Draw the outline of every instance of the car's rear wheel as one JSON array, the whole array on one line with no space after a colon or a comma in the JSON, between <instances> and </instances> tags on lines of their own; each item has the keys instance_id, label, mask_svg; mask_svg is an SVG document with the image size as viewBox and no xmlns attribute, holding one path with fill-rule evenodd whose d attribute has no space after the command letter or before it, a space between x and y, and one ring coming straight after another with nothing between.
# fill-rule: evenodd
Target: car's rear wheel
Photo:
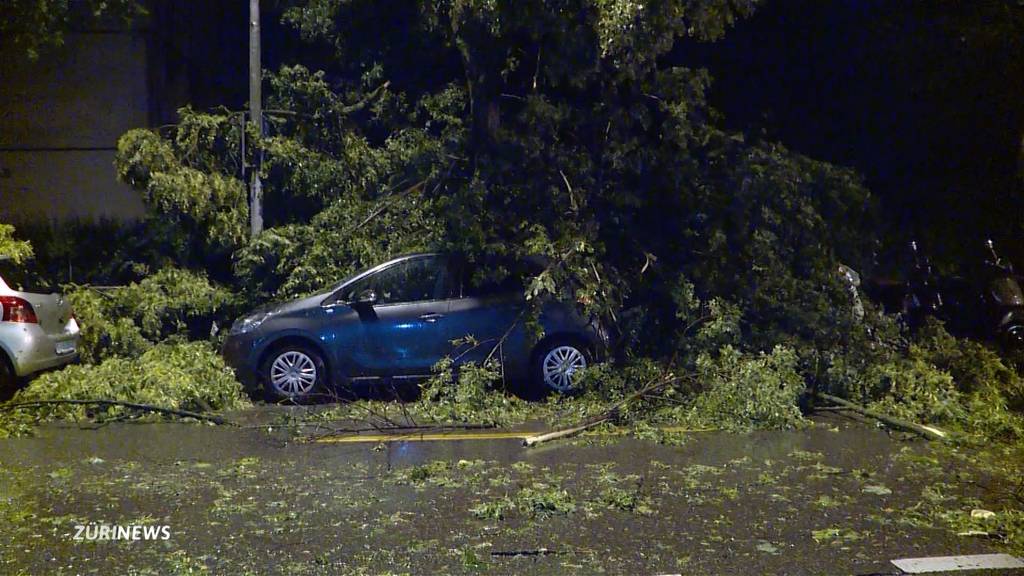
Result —
<instances>
[{"instance_id":1,"label":"car's rear wheel","mask_svg":"<svg viewBox=\"0 0 1024 576\"><path fill-rule=\"evenodd\" d=\"M580 372L590 363L591 358L588 348L573 340L567 339L556 339L540 345L533 356L533 372L532 377L534 386L538 391L565 394L572 393L578 390Z\"/></svg>"},{"instance_id":2,"label":"car's rear wheel","mask_svg":"<svg viewBox=\"0 0 1024 576\"><path fill-rule=\"evenodd\" d=\"M319 353L305 346L289 345L276 350L268 356L262 367L263 384L266 398L270 401L290 401L301 402L308 401L324 390L327 376L325 363Z\"/></svg>"},{"instance_id":3,"label":"car's rear wheel","mask_svg":"<svg viewBox=\"0 0 1024 576\"><path fill-rule=\"evenodd\" d=\"M17 378L10 363L6 357L4 357L4 352L0 351L0 398L5 398L10 394L11 394L16 384Z\"/></svg>"}]
</instances>

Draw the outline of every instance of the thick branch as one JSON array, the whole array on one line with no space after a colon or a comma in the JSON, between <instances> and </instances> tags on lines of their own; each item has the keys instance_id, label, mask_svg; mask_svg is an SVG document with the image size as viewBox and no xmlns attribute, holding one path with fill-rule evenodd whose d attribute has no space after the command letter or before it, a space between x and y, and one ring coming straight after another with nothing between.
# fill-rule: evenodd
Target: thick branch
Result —
<instances>
[{"instance_id":1,"label":"thick branch","mask_svg":"<svg viewBox=\"0 0 1024 576\"><path fill-rule=\"evenodd\" d=\"M931 426L921 425L877 412L853 403L841 398L820 392L814 392L815 396L842 407L880 421L894 428L900 429L914 433L931 440L949 440L949 434L942 430Z\"/></svg>"},{"instance_id":2,"label":"thick branch","mask_svg":"<svg viewBox=\"0 0 1024 576\"><path fill-rule=\"evenodd\" d=\"M144 404L102 399L90 399L86 400L72 399L62 399L58 400L44 400L0 405L0 411L8 411L23 408L38 408L56 405L85 405L108 406L118 406L143 411L194 419L211 422L220 425L236 425L234 423L217 416L207 415L190 411L167 408Z\"/></svg>"},{"instance_id":3,"label":"thick branch","mask_svg":"<svg viewBox=\"0 0 1024 576\"><path fill-rule=\"evenodd\" d=\"M611 420L619 413L622 408L631 403L662 389L680 379L670 374L663 378L650 382L639 390L623 399L608 406L600 413L575 426L528 437L524 441L525 446L531 446L552 440L572 436Z\"/></svg>"}]
</instances>

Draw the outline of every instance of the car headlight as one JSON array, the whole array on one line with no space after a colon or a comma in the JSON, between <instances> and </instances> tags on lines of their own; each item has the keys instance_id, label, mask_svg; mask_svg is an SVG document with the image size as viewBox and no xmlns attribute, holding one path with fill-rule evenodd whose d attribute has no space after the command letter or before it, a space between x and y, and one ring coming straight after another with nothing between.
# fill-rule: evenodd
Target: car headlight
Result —
<instances>
[{"instance_id":1,"label":"car headlight","mask_svg":"<svg viewBox=\"0 0 1024 576\"><path fill-rule=\"evenodd\" d=\"M274 314L270 312L261 312L243 317L239 319L233 324L229 333L232 335L248 333L256 329L265 321Z\"/></svg>"}]
</instances>

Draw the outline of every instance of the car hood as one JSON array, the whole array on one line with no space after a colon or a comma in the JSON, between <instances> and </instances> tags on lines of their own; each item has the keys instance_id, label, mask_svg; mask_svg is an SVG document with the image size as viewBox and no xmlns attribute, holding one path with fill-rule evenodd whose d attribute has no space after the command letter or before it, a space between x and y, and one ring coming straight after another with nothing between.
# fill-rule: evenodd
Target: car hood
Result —
<instances>
[{"instance_id":1,"label":"car hood","mask_svg":"<svg viewBox=\"0 0 1024 576\"><path fill-rule=\"evenodd\" d=\"M322 292L310 296L290 301L279 303L272 303L253 309L249 315L269 313L276 315L300 312L319 308L321 304L331 293L329 292Z\"/></svg>"}]
</instances>

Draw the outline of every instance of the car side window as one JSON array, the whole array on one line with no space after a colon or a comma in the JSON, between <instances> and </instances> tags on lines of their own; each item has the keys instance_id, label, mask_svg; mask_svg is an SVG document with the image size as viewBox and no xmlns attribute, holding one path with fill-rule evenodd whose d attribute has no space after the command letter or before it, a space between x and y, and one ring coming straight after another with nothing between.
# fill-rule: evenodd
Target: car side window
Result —
<instances>
[{"instance_id":1,"label":"car side window","mask_svg":"<svg viewBox=\"0 0 1024 576\"><path fill-rule=\"evenodd\" d=\"M447 267L444 257L435 256L406 260L355 282L345 290L345 299L349 301L355 300L362 291L370 289L376 292L378 305L432 300L444 298L447 282Z\"/></svg>"},{"instance_id":2,"label":"car side window","mask_svg":"<svg viewBox=\"0 0 1024 576\"><path fill-rule=\"evenodd\" d=\"M525 284L530 272L520 263L504 259L475 264L467 264L462 268L461 279L462 297L471 298L520 293L524 291Z\"/></svg>"}]
</instances>

